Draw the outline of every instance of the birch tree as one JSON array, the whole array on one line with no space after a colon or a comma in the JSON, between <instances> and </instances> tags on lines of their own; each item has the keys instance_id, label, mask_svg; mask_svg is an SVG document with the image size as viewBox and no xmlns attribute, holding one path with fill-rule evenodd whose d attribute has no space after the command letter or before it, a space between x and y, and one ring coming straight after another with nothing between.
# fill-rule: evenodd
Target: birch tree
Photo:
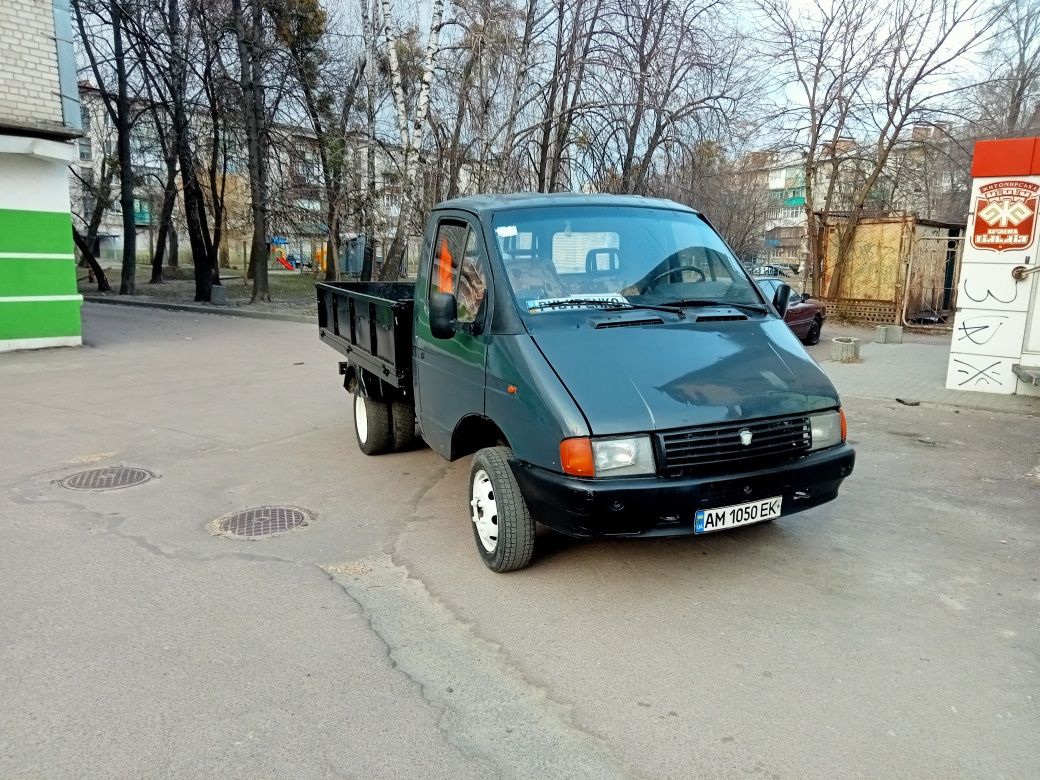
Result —
<instances>
[{"instance_id":1,"label":"birch tree","mask_svg":"<svg viewBox=\"0 0 1040 780\"><path fill-rule=\"evenodd\" d=\"M390 0L381 0L382 22L382 35L387 48L389 76L401 147L403 175L400 212L391 244L385 253L383 266L380 270L380 278L385 280L399 278L403 264L404 248L415 202L423 160L423 146L430 100L430 91L435 65L440 49L440 39L445 0L433 0L431 19L418 95L415 102L414 111L410 112L406 97L401 64L398 54L398 38Z\"/></svg>"}]
</instances>

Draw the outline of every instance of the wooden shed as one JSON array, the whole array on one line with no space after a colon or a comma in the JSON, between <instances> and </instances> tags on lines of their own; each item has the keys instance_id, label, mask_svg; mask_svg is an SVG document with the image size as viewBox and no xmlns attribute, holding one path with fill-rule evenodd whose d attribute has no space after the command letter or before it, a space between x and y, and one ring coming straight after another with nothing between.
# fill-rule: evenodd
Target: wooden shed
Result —
<instances>
[{"instance_id":1,"label":"wooden shed","mask_svg":"<svg viewBox=\"0 0 1040 780\"><path fill-rule=\"evenodd\" d=\"M956 302L957 267L963 246L965 225L922 219L911 214L879 217L864 217L859 224L842 275L840 291L837 296L826 298L827 308L840 318L868 324L940 323L951 321ZM828 291L837 255L839 232L845 219L832 215L823 229L823 292Z\"/></svg>"}]
</instances>

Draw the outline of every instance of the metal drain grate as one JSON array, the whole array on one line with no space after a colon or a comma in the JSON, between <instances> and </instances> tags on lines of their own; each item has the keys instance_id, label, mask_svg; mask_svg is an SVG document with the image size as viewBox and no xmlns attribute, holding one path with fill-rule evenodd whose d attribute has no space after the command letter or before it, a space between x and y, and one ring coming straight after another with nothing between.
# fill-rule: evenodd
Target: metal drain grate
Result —
<instances>
[{"instance_id":1,"label":"metal drain grate","mask_svg":"<svg viewBox=\"0 0 1040 780\"><path fill-rule=\"evenodd\" d=\"M114 466L83 471L73 474L60 480L59 484L67 489L98 491L119 489L139 485L152 479L154 475L144 469L122 466Z\"/></svg>"},{"instance_id":2,"label":"metal drain grate","mask_svg":"<svg viewBox=\"0 0 1040 780\"><path fill-rule=\"evenodd\" d=\"M311 513L303 509L286 506L265 506L239 511L220 518L217 523L217 529L220 533L237 538L248 539L255 539L284 533L308 525L312 518Z\"/></svg>"}]
</instances>

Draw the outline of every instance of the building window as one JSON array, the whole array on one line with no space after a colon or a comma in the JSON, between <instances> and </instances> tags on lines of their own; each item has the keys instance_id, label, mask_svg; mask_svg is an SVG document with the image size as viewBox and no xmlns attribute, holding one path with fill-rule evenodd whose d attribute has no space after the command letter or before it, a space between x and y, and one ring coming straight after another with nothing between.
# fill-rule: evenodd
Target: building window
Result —
<instances>
[{"instance_id":1,"label":"building window","mask_svg":"<svg viewBox=\"0 0 1040 780\"><path fill-rule=\"evenodd\" d=\"M92 149L91 140L88 138L81 138L79 141L79 157L80 161L90 161L93 159L92 154Z\"/></svg>"}]
</instances>

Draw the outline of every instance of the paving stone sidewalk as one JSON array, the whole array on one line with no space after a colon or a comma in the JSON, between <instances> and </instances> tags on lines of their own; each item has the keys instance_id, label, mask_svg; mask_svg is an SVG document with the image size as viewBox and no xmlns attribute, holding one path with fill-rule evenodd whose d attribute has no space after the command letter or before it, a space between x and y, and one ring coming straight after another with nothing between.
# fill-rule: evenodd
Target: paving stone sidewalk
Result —
<instances>
[{"instance_id":1,"label":"paving stone sidewalk","mask_svg":"<svg viewBox=\"0 0 1040 780\"><path fill-rule=\"evenodd\" d=\"M926 337L920 341L906 341L901 344L878 344L871 341L872 333L848 333L863 339L860 364L846 364L828 360L830 339L845 333L831 332L811 352L834 383L839 392L843 395L947 405L984 410L1040 416L1040 397L947 390L945 386L949 348L948 338Z\"/></svg>"}]
</instances>

